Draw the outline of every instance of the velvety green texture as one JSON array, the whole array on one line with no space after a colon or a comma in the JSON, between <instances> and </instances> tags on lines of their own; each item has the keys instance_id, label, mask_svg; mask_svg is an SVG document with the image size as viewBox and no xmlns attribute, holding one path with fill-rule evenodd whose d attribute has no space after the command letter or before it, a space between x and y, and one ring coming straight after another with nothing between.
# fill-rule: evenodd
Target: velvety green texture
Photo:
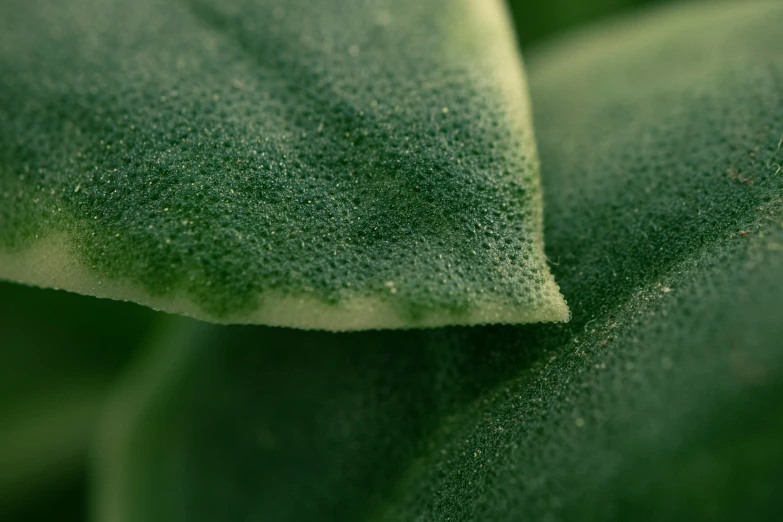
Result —
<instances>
[{"instance_id":1,"label":"velvety green texture","mask_svg":"<svg viewBox=\"0 0 783 522\"><path fill-rule=\"evenodd\" d=\"M92 298L48 290L35 291L19 285L0 283L0 521L30 519L19 513L27 503L45 498L53 505L79 487L74 485L84 473L84 464L98 417L108 390L139 344L144 341L157 315L153 311L129 304L100 301Z\"/></svg>"},{"instance_id":2,"label":"velvety green texture","mask_svg":"<svg viewBox=\"0 0 783 522\"><path fill-rule=\"evenodd\" d=\"M568 311L544 260L538 163L520 59L504 4L499 0L455 0L447 10L437 0L268 0L192 1L9 0L0 11L0 277L137 302L207 320L335 329L568 320Z\"/></svg>"},{"instance_id":3,"label":"velvety green texture","mask_svg":"<svg viewBox=\"0 0 783 522\"><path fill-rule=\"evenodd\" d=\"M99 522L254 520L498 521L535 520L773 520L780 512L783 460L783 320L783 55L778 50L783 8L777 1L691 5L663 10L554 43L532 55L530 71L546 196L547 254L575 314L571 324L454 328L430 331L343 334L311 333L251 327L210 327L178 322L149 351L114 397L104 423L95 461L96 512Z\"/></svg>"}]
</instances>

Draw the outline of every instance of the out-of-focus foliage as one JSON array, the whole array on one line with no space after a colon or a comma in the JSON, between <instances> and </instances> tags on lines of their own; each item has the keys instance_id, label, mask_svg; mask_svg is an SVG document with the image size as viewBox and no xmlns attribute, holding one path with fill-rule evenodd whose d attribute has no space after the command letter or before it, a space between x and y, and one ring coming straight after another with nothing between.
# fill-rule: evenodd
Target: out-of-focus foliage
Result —
<instances>
[{"instance_id":1,"label":"out-of-focus foliage","mask_svg":"<svg viewBox=\"0 0 783 522\"><path fill-rule=\"evenodd\" d=\"M147 336L154 321L160 319L157 313L134 305L90 298L49 290L36 290L3 282L0 286L0 520L6 514L20 511L28 501L39 512L46 511L46 504L78 506L83 502L67 498L74 491L83 491L73 477L83 474L90 441L108 389L122 370L135 348ZM14 519L25 518L19 513Z\"/></svg>"},{"instance_id":2,"label":"out-of-focus foliage","mask_svg":"<svg viewBox=\"0 0 783 522\"><path fill-rule=\"evenodd\" d=\"M508 521L769 520L780 512L779 493L783 487L783 347L783 99L783 56L777 51L783 8L777 1L678 6L559 41L530 55L529 64L546 192L547 251L575 314L571 324L338 335L255 328L215 328L176 324L151 357L140 363L112 402L96 463L97 511L101 522L211 522L222 518L254 520L417 521L444 520Z\"/></svg>"},{"instance_id":3,"label":"out-of-focus foliage","mask_svg":"<svg viewBox=\"0 0 783 522\"><path fill-rule=\"evenodd\" d=\"M567 29L608 16L629 11L635 7L681 0L547 0L543 1L531 0L509 0L520 44L526 48Z\"/></svg>"}]
</instances>

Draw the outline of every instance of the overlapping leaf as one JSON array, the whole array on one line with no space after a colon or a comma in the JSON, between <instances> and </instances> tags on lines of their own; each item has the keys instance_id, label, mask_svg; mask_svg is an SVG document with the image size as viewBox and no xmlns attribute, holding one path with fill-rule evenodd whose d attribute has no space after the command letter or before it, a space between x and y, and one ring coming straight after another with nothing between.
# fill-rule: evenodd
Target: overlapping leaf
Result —
<instances>
[{"instance_id":1,"label":"overlapping leaf","mask_svg":"<svg viewBox=\"0 0 783 522\"><path fill-rule=\"evenodd\" d=\"M500 0L457 0L445 10L437 0L244 1L135 2L12 0L0 10L0 278L132 301L217 322L247 322L334 330L507 322L564 321L569 312L544 261L538 167L521 62Z\"/></svg>"}]
</instances>

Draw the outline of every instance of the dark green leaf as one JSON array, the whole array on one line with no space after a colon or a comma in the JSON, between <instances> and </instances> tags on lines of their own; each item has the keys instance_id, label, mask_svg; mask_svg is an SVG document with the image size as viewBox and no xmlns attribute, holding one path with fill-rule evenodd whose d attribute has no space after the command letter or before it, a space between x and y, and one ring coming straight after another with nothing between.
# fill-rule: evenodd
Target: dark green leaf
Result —
<instances>
[{"instance_id":1,"label":"dark green leaf","mask_svg":"<svg viewBox=\"0 0 783 522\"><path fill-rule=\"evenodd\" d=\"M261 323L333 330L506 322L567 321L569 312L544 261L538 165L521 63L501 0L457 0L444 10L440 1L191 0L186 2L66 0L10 0L0 10L0 278L132 301L217 322Z\"/></svg>"},{"instance_id":2,"label":"dark green leaf","mask_svg":"<svg viewBox=\"0 0 783 522\"><path fill-rule=\"evenodd\" d=\"M622 10L626 10L634 6L652 3L670 2L679 0L548 0L544 2L535 2L528 0L509 0L520 43L524 49L545 37L551 38L551 34L560 32L573 26L582 25L600 17L610 15Z\"/></svg>"},{"instance_id":3,"label":"dark green leaf","mask_svg":"<svg viewBox=\"0 0 783 522\"><path fill-rule=\"evenodd\" d=\"M3 282L0 286L0 519L40 499L46 488L54 486L70 490L73 476L83 474L84 464L97 419L110 386L138 343L148 334L155 314L150 310L128 304L107 302L60 292L36 290Z\"/></svg>"}]
</instances>

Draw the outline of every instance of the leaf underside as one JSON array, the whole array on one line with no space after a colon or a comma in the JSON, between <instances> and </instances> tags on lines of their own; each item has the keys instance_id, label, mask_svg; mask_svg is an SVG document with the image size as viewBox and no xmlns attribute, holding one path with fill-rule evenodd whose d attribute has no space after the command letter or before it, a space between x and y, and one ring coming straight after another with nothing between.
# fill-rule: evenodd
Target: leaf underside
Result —
<instances>
[{"instance_id":1,"label":"leaf underside","mask_svg":"<svg viewBox=\"0 0 783 522\"><path fill-rule=\"evenodd\" d=\"M565 321L570 314L544 258L539 172L521 63L503 5L499 0L457 0L445 11L437 0L371 1L254 0L162 2L11 0L0 10L0 278L136 302L214 322L268 324L333 330L506 322Z\"/></svg>"},{"instance_id":2,"label":"leaf underside","mask_svg":"<svg viewBox=\"0 0 783 522\"><path fill-rule=\"evenodd\" d=\"M783 8L778 2L702 3L667 9L563 40L533 55L530 70L546 192L548 253L565 294L575 296L571 324L332 335L247 327L216 327L174 323L164 349L153 350L111 404L96 462L97 512L100 521L331 520L580 520L772 520L780 513L783 368L781 307L783 303L783 57L778 50Z\"/></svg>"}]
</instances>

